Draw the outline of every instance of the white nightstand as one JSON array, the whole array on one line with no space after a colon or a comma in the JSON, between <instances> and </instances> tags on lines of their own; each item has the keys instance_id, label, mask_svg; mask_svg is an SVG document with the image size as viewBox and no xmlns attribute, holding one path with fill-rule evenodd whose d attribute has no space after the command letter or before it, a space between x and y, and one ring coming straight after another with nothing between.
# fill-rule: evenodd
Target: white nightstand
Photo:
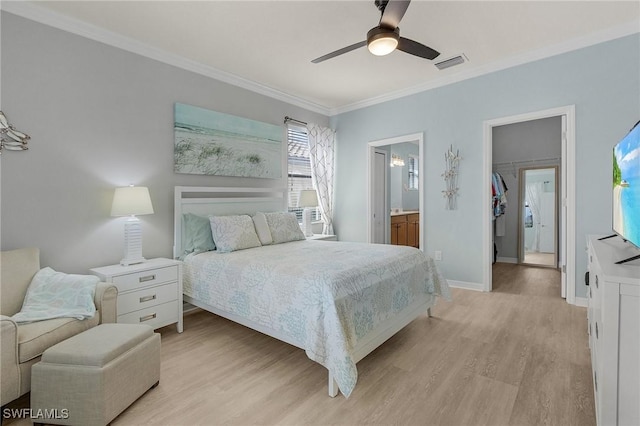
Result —
<instances>
[{"instance_id":1,"label":"white nightstand","mask_svg":"<svg viewBox=\"0 0 640 426\"><path fill-rule=\"evenodd\" d=\"M142 263L128 266L114 265L90 269L91 273L98 276L104 281L115 284L118 289L117 310L117 323L147 324L156 329L170 324L177 323L177 330L180 334L183 330L182 277L182 262L175 260L163 258L149 259Z\"/></svg>"},{"instance_id":2,"label":"white nightstand","mask_svg":"<svg viewBox=\"0 0 640 426\"><path fill-rule=\"evenodd\" d=\"M320 240L333 241L337 241L337 236L335 235L329 235L317 234L312 235L314 236L306 237L307 240Z\"/></svg>"}]
</instances>

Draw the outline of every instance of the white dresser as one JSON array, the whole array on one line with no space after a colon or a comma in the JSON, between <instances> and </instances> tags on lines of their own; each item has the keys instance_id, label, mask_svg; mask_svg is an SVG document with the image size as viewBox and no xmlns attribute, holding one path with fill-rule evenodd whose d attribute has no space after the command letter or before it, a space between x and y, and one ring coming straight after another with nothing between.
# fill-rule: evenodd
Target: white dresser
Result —
<instances>
[{"instance_id":1,"label":"white dresser","mask_svg":"<svg viewBox=\"0 0 640 426\"><path fill-rule=\"evenodd\" d=\"M599 241L597 236L588 236L588 259L589 277L588 300L588 326L594 386L597 425L640 425L640 264L638 260L621 265L614 264L637 253L637 250L617 237Z\"/></svg>"},{"instance_id":2,"label":"white dresser","mask_svg":"<svg viewBox=\"0 0 640 426\"><path fill-rule=\"evenodd\" d=\"M157 258L148 260L142 263L127 266L113 265L91 269L92 274L99 276L103 280L114 284L118 287L117 310L117 323L145 323L156 329L176 322L178 333L183 332L182 283L182 262L170 259Z\"/></svg>"}]
</instances>

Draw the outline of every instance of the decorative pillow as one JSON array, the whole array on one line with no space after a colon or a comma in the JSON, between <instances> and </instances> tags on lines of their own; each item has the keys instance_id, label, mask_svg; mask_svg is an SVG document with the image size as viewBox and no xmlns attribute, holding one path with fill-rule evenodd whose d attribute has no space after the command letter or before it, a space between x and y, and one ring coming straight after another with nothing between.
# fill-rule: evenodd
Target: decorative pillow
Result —
<instances>
[{"instance_id":1,"label":"decorative pillow","mask_svg":"<svg viewBox=\"0 0 640 426\"><path fill-rule=\"evenodd\" d=\"M287 212L275 212L271 213L265 213L266 220L273 240L273 244L276 244L300 240L305 240L306 238L299 225L295 214Z\"/></svg>"},{"instance_id":2,"label":"decorative pillow","mask_svg":"<svg viewBox=\"0 0 640 426\"><path fill-rule=\"evenodd\" d=\"M254 224L256 232L262 245L269 245L273 243L273 240L267 222L266 218L264 213L258 212L252 217Z\"/></svg>"},{"instance_id":3,"label":"decorative pillow","mask_svg":"<svg viewBox=\"0 0 640 426\"><path fill-rule=\"evenodd\" d=\"M28 288L21 311L13 315L12 319L18 323L23 323L65 317L75 318L80 320L94 317L96 310L94 303L95 288L99 281L98 277L91 275L83 275L67 274L55 271L46 266L35 274Z\"/></svg>"},{"instance_id":4,"label":"decorative pillow","mask_svg":"<svg viewBox=\"0 0 640 426\"><path fill-rule=\"evenodd\" d=\"M183 256L192 253L199 253L217 249L212 236L210 221L208 217L199 216L192 213L183 214L184 226L184 249Z\"/></svg>"},{"instance_id":5,"label":"decorative pillow","mask_svg":"<svg viewBox=\"0 0 640 426\"><path fill-rule=\"evenodd\" d=\"M228 252L255 247L260 247L261 244L256 232L253 221L249 215L237 215L235 216L210 216L210 220L212 236L216 244L217 250L221 252Z\"/></svg>"}]
</instances>

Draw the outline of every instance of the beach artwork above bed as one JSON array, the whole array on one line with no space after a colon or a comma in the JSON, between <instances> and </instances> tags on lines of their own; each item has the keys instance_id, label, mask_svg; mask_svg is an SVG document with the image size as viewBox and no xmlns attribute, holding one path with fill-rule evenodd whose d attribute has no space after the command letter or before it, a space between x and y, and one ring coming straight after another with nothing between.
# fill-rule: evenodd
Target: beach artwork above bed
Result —
<instances>
[{"instance_id":1,"label":"beach artwork above bed","mask_svg":"<svg viewBox=\"0 0 640 426\"><path fill-rule=\"evenodd\" d=\"M184 104L176 103L174 121L174 172L179 173L239 177L272 178L277 179L282 177L282 141L283 131L280 126L265 123Z\"/></svg>"}]
</instances>

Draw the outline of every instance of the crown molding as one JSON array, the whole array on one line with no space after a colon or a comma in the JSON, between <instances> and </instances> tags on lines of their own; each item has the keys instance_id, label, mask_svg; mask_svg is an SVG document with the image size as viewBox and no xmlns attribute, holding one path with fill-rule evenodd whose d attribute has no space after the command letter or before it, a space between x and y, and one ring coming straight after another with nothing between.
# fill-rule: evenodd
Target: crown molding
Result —
<instances>
[{"instance_id":1,"label":"crown molding","mask_svg":"<svg viewBox=\"0 0 640 426\"><path fill-rule=\"evenodd\" d=\"M632 21L621 25L580 37L575 38L558 44L512 56L508 58L458 72L426 83L339 107L330 110L330 116L332 116L412 95L429 90L520 65L587 47L634 34L640 33L640 21Z\"/></svg>"},{"instance_id":2,"label":"crown molding","mask_svg":"<svg viewBox=\"0 0 640 426\"><path fill-rule=\"evenodd\" d=\"M586 47L634 34L640 32L640 22L634 21L554 45L517 55L498 61L465 70L419 85L334 108L327 107L215 68L200 63L84 22L52 11L23 0L0 1L0 9L25 18L149 58L272 98L314 112L330 117L355 110L394 100L458 82Z\"/></svg>"},{"instance_id":3,"label":"crown molding","mask_svg":"<svg viewBox=\"0 0 640 426\"><path fill-rule=\"evenodd\" d=\"M39 6L27 1L2 1L0 5L0 9L27 19L96 41L183 69L275 99L322 115L329 116L330 109L324 106L241 77L154 47L131 38L112 32L100 27L69 17Z\"/></svg>"}]
</instances>

